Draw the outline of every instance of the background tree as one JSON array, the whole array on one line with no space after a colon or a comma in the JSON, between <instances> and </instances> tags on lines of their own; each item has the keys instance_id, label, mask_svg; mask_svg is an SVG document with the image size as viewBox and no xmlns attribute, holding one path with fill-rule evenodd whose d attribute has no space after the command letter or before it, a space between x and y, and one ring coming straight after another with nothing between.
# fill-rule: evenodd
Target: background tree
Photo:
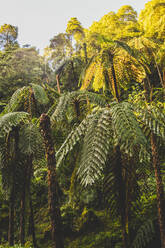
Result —
<instances>
[{"instance_id":1,"label":"background tree","mask_svg":"<svg viewBox=\"0 0 165 248\"><path fill-rule=\"evenodd\" d=\"M6 49L7 49L13 46L17 46L18 48L17 36L18 38L18 28L15 26L9 24L5 24L0 27L0 46L1 50Z\"/></svg>"}]
</instances>

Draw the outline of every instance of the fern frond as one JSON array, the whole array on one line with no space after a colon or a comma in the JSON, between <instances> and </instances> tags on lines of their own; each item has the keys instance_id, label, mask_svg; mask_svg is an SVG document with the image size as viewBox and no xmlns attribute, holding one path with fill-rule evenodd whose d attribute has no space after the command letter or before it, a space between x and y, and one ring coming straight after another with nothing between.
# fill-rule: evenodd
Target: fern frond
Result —
<instances>
[{"instance_id":1,"label":"fern frond","mask_svg":"<svg viewBox=\"0 0 165 248\"><path fill-rule=\"evenodd\" d=\"M20 131L19 144L20 151L24 154L31 155L38 155L42 154L43 150L43 141L41 135L37 126L33 124L27 124L22 127Z\"/></svg>"},{"instance_id":2,"label":"fern frond","mask_svg":"<svg viewBox=\"0 0 165 248\"><path fill-rule=\"evenodd\" d=\"M48 104L49 100L45 91L43 87L37 84L35 84L31 83L34 93L35 98L38 103L44 105Z\"/></svg>"},{"instance_id":3,"label":"fern frond","mask_svg":"<svg viewBox=\"0 0 165 248\"><path fill-rule=\"evenodd\" d=\"M64 118L65 116L65 112L68 106L68 101L69 103L71 93L67 93L69 94L64 94L60 97L59 102L57 105L57 106L51 117L51 121L58 120L60 120Z\"/></svg>"},{"instance_id":4,"label":"fern frond","mask_svg":"<svg viewBox=\"0 0 165 248\"><path fill-rule=\"evenodd\" d=\"M144 160L148 160L150 156L149 155L147 151L147 141L139 125L133 112L133 110L130 104L126 102L122 102L122 103L115 104L111 109L113 128L114 126L114 131L116 138L116 143L119 144L121 149L132 157L134 153L138 151L139 149L139 158L141 162L144 158Z\"/></svg>"},{"instance_id":5,"label":"fern frond","mask_svg":"<svg viewBox=\"0 0 165 248\"><path fill-rule=\"evenodd\" d=\"M29 94L27 93L29 90L29 88L27 87L23 87L19 89L14 92L10 100L9 99L9 103L6 106L4 110L4 113L7 113L17 111L23 101L24 104L24 99L25 95Z\"/></svg>"},{"instance_id":6,"label":"fern frond","mask_svg":"<svg viewBox=\"0 0 165 248\"><path fill-rule=\"evenodd\" d=\"M153 222L152 220L149 220L147 221L140 227L134 240L131 247L134 248L143 248L152 240L155 233Z\"/></svg>"},{"instance_id":7,"label":"fern frond","mask_svg":"<svg viewBox=\"0 0 165 248\"><path fill-rule=\"evenodd\" d=\"M96 93L85 91L83 91L82 94L84 94L84 97L87 97L90 103L95 104L101 107L105 107L108 101L108 99L107 99L103 96Z\"/></svg>"},{"instance_id":8,"label":"fern frond","mask_svg":"<svg viewBox=\"0 0 165 248\"><path fill-rule=\"evenodd\" d=\"M25 112L14 112L6 114L0 118L0 136L3 136L5 132L6 133L7 133L11 131L13 127L14 127L18 125L22 122L25 123L28 119L29 114Z\"/></svg>"},{"instance_id":9,"label":"fern frond","mask_svg":"<svg viewBox=\"0 0 165 248\"><path fill-rule=\"evenodd\" d=\"M112 135L111 131L111 120L110 113L108 109L101 109L95 116L88 125L87 132L86 130L82 152L82 157L81 155L80 165L77 172L78 177L80 180L82 185L86 186L89 185L93 184L100 176L102 172L106 162L107 156L109 149Z\"/></svg>"},{"instance_id":10,"label":"fern frond","mask_svg":"<svg viewBox=\"0 0 165 248\"><path fill-rule=\"evenodd\" d=\"M56 154L57 162L57 167L59 166L61 162L64 158L73 148L80 140L85 134L90 118L94 117L91 115L89 116L81 122L79 126L77 127L75 131L73 131L70 133L61 147L57 152Z\"/></svg>"},{"instance_id":11,"label":"fern frond","mask_svg":"<svg viewBox=\"0 0 165 248\"><path fill-rule=\"evenodd\" d=\"M163 140L165 139L165 115L164 110L152 105L153 106L149 106L148 104L147 108L142 109L138 108L136 110L138 114L138 117L140 121L142 124L144 131L147 137L148 136L149 136L151 131Z\"/></svg>"},{"instance_id":12,"label":"fern frond","mask_svg":"<svg viewBox=\"0 0 165 248\"><path fill-rule=\"evenodd\" d=\"M82 83L81 90L87 89L89 86L91 82L92 78L93 78L96 71L96 67L97 63L95 60L92 60L92 61L88 68L86 69L84 79Z\"/></svg>"}]
</instances>

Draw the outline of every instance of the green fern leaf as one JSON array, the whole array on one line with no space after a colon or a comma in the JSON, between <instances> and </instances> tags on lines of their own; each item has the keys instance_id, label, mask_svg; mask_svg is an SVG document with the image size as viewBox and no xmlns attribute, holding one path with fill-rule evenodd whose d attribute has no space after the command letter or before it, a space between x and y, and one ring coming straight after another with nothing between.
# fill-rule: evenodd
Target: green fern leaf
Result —
<instances>
[{"instance_id":1,"label":"green fern leaf","mask_svg":"<svg viewBox=\"0 0 165 248\"><path fill-rule=\"evenodd\" d=\"M67 138L61 147L57 152L56 154L57 162L57 167L59 166L61 162L64 158L74 147L80 140L85 134L90 118L94 117L91 115L89 116L81 122L79 126L77 127L75 131L73 131L69 134Z\"/></svg>"},{"instance_id":2,"label":"green fern leaf","mask_svg":"<svg viewBox=\"0 0 165 248\"><path fill-rule=\"evenodd\" d=\"M43 87L37 84L35 84L31 83L34 93L35 98L39 104L44 105L48 104L49 100L45 91Z\"/></svg>"},{"instance_id":3,"label":"green fern leaf","mask_svg":"<svg viewBox=\"0 0 165 248\"><path fill-rule=\"evenodd\" d=\"M23 87L15 91L5 108L4 113L14 112L18 110L22 102L23 103L24 101L24 96L27 95L27 91L30 89L27 87Z\"/></svg>"},{"instance_id":4,"label":"green fern leaf","mask_svg":"<svg viewBox=\"0 0 165 248\"><path fill-rule=\"evenodd\" d=\"M132 157L135 152L135 151L139 150L139 157L140 161L144 160L142 159L149 160L150 156L148 153L147 148L147 141L139 125L133 112L133 110L130 104L126 102L122 102L115 105L110 109L112 116L112 121L115 135L116 143L119 144L121 149Z\"/></svg>"},{"instance_id":5,"label":"green fern leaf","mask_svg":"<svg viewBox=\"0 0 165 248\"><path fill-rule=\"evenodd\" d=\"M43 153L43 141L41 135L37 126L33 124L27 124L22 127L20 131L19 145L20 151L24 154L31 155L35 155L35 156Z\"/></svg>"},{"instance_id":6,"label":"green fern leaf","mask_svg":"<svg viewBox=\"0 0 165 248\"><path fill-rule=\"evenodd\" d=\"M77 172L78 177L80 180L82 185L86 186L92 184L99 178L102 173L107 157L110 145L112 135L111 124L111 118L110 113L108 109L102 109L91 121L88 125L87 132L86 130L84 141L80 163L80 165Z\"/></svg>"}]
</instances>

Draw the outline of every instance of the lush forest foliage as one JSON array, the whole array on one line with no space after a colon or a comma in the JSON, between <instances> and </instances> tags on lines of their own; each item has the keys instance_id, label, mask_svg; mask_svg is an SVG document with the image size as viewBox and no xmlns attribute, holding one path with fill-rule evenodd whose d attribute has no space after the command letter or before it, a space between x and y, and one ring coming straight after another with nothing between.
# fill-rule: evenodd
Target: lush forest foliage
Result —
<instances>
[{"instance_id":1,"label":"lush forest foliage","mask_svg":"<svg viewBox=\"0 0 165 248\"><path fill-rule=\"evenodd\" d=\"M164 98L165 76L165 0L153 0L148 2L138 16L135 10L129 5L122 6L116 13L112 11L104 15L98 22L94 22L88 29L84 28L76 17L72 18L68 21L65 33L61 33L51 38L49 46L45 48L44 56L40 55L36 48L28 45L21 47L17 40L19 30L11 24L5 24L0 27L0 247L30 248L42 248L46 247L61 248L165 248L165 199L164 192L165 152L164 148L165 132L165 111Z\"/></svg>"}]
</instances>

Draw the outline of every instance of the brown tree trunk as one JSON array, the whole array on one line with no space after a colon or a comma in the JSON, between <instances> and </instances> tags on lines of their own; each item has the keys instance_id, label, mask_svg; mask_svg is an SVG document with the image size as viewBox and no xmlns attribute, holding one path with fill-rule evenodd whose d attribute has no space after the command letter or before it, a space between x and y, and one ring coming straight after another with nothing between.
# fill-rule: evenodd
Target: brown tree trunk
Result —
<instances>
[{"instance_id":1,"label":"brown tree trunk","mask_svg":"<svg viewBox=\"0 0 165 248\"><path fill-rule=\"evenodd\" d=\"M157 199L158 217L160 231L161 243L161 248L165 248L165 208L164 193L162 180L160 167L160 163L159 156L157 148L155 135L152 132L151 137L151 142L152 154L153 164L155 172L156 183L157 195Z\"/></svg>"},{"instance_id":2,"label":"brown tree trunk","mask_svg":"<svg viewBox=\"0 0 165 248\"><path fill-rule=\"evenodd\" d=\"M53 245L52 247L55 248L62 248L64 247L62 233L62 227L60 209L59 204L58 187L56 171L56 167L55 152L51 135L50 119L49 118L46 114L42 114L40 118L40 123L41 133L44 139L46 156L48 169L48 191L49 207L51 222L51 229Z\"/></svg>"},{"instance_id":3,"label":"brown tree trunk","mask_svg":"<svg viewBox=\"0 0 165 248\"><path fill-rule=\"evenodd\" d=\"M127 240L128 238L126 226L127 221L126 218L126 195L125 182L123 178L122 169L122 161L121 154L119 146L116 146L115 151L116 158L115 175L117 180L118 186L119 204L119 211L121 223L122 233L122 238L123 248L127 248Z\"/></svg>"}]
</instances>

